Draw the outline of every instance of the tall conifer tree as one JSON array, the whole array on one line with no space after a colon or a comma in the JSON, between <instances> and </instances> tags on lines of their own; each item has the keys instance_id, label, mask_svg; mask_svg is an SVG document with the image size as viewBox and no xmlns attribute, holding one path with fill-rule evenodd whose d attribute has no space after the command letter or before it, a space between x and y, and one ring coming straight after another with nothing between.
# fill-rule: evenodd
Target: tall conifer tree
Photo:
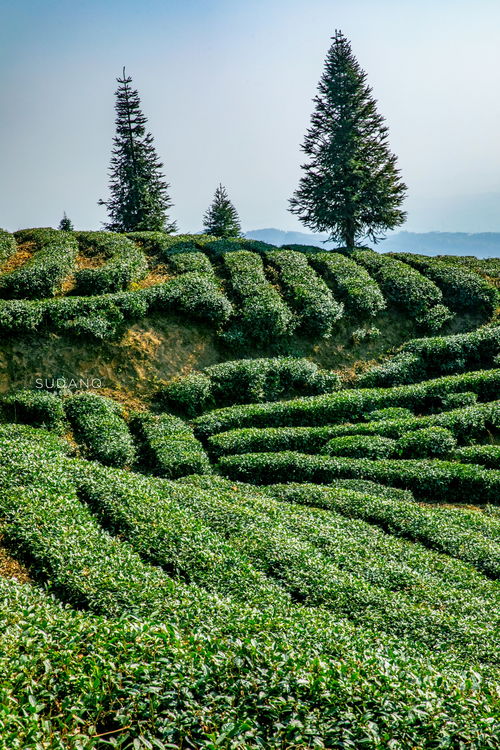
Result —
<instances>
[{"instance_id":1,"label":"tall conifer tree","mask_svg":"<svg viewBox=\"0 0 500 750\"><path fill-rule=\"evenodd\" d=\"M72 223L65 212L64 211L63 217L60 222L58 228L59 230L68 231L72 231L74 228Z\"/></svg>"},{"instance_id":2,"label":"tall conifer tree","mask_svg":"<svg viewBox=\"0 0 500 750\"><path fill-rule=\"evenodd\" d=\"M331 239L352 248L360 238L367 237L376 242L381 239L384 232L403 223L406 215L400 208L406 193L406 185L401 181L395 158L388 147L388 131L383 118L377 111L371 88L366 83L366 75L353 55L350 44L340 31L336 31L326 59L323 75L319 83L311 125L305 137L302 149L309 158L307 163L302 166L304 173L290 202L290 211L298 216L306 226L316 231L327 232Z\"/></svg>"},{"instance_id":3,"label":"tall conifer tree","mask_svg":"<svg viewBox=\"0 0 500 750\"><path fill-rule=\"evenodd\" d=\"M216 190L212 204L207 210L204 215L204 228L207 233L218 237L225 238L237 237L241 236L241 226L239 217L235 207L230 200L226 188L220 183Z\"/></svg>"},{"instance_id":4,"label":"tall conifer tree","mask_svg":"<svg viewBox=\"0 0 500 750\"><path fill-rule=\"evenodd\" d=\"M154 146L152 135L146 131L147 119L141 111L140 100L137 90L131 88L132 79L125 75L125 67L122 77L117 79L119 86L115 93L116 97L116 134L114 138L110 170L110 189L111 197L106 201L100 200L98 204L107 206L109 221L104 227L109 230L118 232L141 231L159 231L174 232L177 226L168 217L168 211L172 205L168 193L169 184L165 180L161 170L163 166L159 159Z\"/></svg>"}]
</instances>

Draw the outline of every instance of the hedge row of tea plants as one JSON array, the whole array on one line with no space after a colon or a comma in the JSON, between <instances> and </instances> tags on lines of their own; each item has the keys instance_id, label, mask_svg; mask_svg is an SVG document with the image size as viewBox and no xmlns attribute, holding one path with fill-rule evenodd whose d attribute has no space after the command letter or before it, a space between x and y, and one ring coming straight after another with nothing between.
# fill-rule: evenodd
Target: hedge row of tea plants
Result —
<instances>
[{"instance_id":1,"label":"hedge row of tea plants","mask_svg":"<svg viewBox=\"0 0 500 750\"><path fill-rule=\"evenodd\" d=\"M494 313L498 298L498 294L494 287L479 275L462 267L451 265L435 258L429 258L408 253L397 256L434 282L441 290L445 304L453 310L484 314L488 319Z\"/></svg>"},{"instance_id":2,"label":"hedge row of tea plants","mask_svg":"<svg viewBox=\"0 0 500 750\"><path fill-rule=\"evenodd\" d=\"M0 331L5 335L49 330L57 332L103 340L113 340L119 336L127 323L142 318L150 312L159 311L201 321L217 328L226 325L233 312L233 307L216 282L208 274L186 273L162 284L132 292L123 292L92 297L68 297L52 300L35 301L25 300L0 301Z\"/></svg>"},{"instance_id":3,"label":"hedge row of tea plants","mask_svg":"<svg viewBox=\"0 0 500 750\"><path fill-rule=\"evenodd\" d=\"M139 281L147 274L148 266L144 252L132 241L123 235L115 233L100 231L92 232L75 232L81 252L90 257L98 256L104 258L104 264L97 268L86 268L78 270L75 275L75 293L82 296L107 294L127 289L132 282Z\"/></svg>"},{"instance_id":4,"label":"hedge row of tea plants","mask_svg":"<svg viewBox=\"0 0 500 750\"><path fill-rule=\"evenodd\" d=\"M386 387L416 382L448 374L493 367L500 352L500 326L486 326L471 332L447 336L413 339L400 346L396 353L381 364L358 376L355 381L355 387Z\"/></svg>"},{"instance_id":5,"label":"hedge row of tea plants","mask_svg":"<svg viewBox=\"0 0 500 750\"><path fill-rule=\"evenodd\" d=\"M298 394L313 395L338 390L341 384L340 377L335 373L320 369L316 363L306 358L283 357L279 358L239 360L224 362L173 380L159 391L158 396L165 405L189 416L196 416L208 410L232 404L275 401Z\"/></svg>"},{"instance_id":6,"label":"hedge row of tea plants","mask_svg":"<svg viewBox=\"0 0 500 750\"><path fill-rule=\"evenodd\" d=\"M202 252L193 251L189 252L171 253L168 258L170 267L175 275L192 272L200 274L207 274L211 276L215 276L215 271L208 257Z\"/></svg>"},{"instance_id":7,"label":"hedge row of tea plants","mask_svg":"<svg viewBox=\"0 0 500 750\"><path fill-rule=\"evenodd\" d=\"M266 278L262 258L256 254L246 251L237 251L224 254L223 258L224 268L228 276L229 283L240 307L237 328L233 332L233 336L237 338L242 335L257 340L268 341L288 335L292 332L296 324L294 317L276 289L270 283Z\"/></svg>"},{"instance_id":8,"label":"hedge row of tea plants","mask_svg":"<svg viewBox=\"0 0 500 750\"><path fill-rule=\"evenodd\" d=\"M154 415L149 412L132 414L129 424L138 444L140 463L155 474L172 479L191 473L210 473L211 469L209 460L201 444L194 436L192 429L180 419L168 414Z\"/></svg>"},{"instance_id":9,"label":"hedge row of tea plants","mask_svg":"<svg viewBox=\"0 0 500 750\"><path fill-rule=\"evenodd\" d=\"M227 540L247 557L257 569L278 581L293 598L309 606L320 606L365 626L407 638L415 638L429 647L448 650L452 639L457 650L470 655L472 650L480 660L498 662L498 657L493 648L496 639L491 622L491 606L498 593L495 584L486 581L475 571L449 558L445 558L381 532L368 524L312 508L298 508L239 488L222 486L216 481L211 493L187 500L188 507L214 530L223 529ZM200 485L206 490L212 488L209 479ZM486 644L481 640L489 637L490 643ZM472 640L466 643L466 632ZM446 612L441 608L446 600Z\"/></svg>"},{"instance_id":10,"label":"hedge row of tea plants","mask_svg":"<svg viewBox=\"0 0 500 750\"><path fill-rule=\"evenodd\" d=\"M3 688L2 737L11 750L35 750L41 743L62 750L77 743L86 748L102 747L101 728L118 728L121 746L141 743L202 746L212 743L232 726L230 741L249 748L295 746L312 741L318 746L349 744L380 750L380 740L366 724L367 713L376 721L380 732L405 745L457 741L493 747L499 728L493 709L494 681L474 663L475 673L469 675L468 666L432 652L419 643L373 633L319 609L276 607L270 617L268 608L235 607L169 580L157 569L143 564L127 545L106 535L62 480L61 471L38 450L6 440L2 445L1 477L3 489L12 488L14 495L1 494L3 525L13 549L29 551L32 562L63 598L108 616L132 614L112 621L62 608L41 591L0 579L2 648L0 658ZM263 700L272 712L273 722L262 710ZM28 499L25 480L32 485ZM332 702L333 692L341 698ZM290 726L290 715L297 717Z\"/></svg>"},{"instance_id":11,"label":"hedge row of tea plants","mask_svg":"<svg viewBox=\"0 0 500 750\"><path fill-rule=\"evenodd\" d=\"M148 254L158 255L161 260L168 260L171 252L181 252L197 250L203 248L206 243L216 239L214 236L201 234L197 235L191 234L172 235L161 232L148 232L144 231L127 233L127 237L140 245L144 250Z\"/></svg>"},{"instance_id":12,"label":"hedge row of tea plants","mask_svg":"<svg viewBox=\"0 0 500 750\"><path fill-rule=\"evenodd\" d=\"M31 242L35 243L35 249L31 258L22 266L0 276L0 296L9 299L17 298L38 299L52 297L59 291L65 278L73 271L77 253L77 241L72 233L49 229L28 229L16 232L15 237L18 243Z\"/></svg>"},{"instance_id":13,"label":"hedge row of tea plants","mask_svg":"<svg viewBox=\"0 0 500 750\"><path fill-rule=\"evenodd\" d=\"M73 396L66 401L64 405L66 415L73 428L76 439L83 447L85 453L89 458L97 460L105 465L122 466L133 464L135 456L135 451L131 435L123 416L123 409L120 404L110 399L94 393L81 393Z\"/></svg>"},{"instance_id":14,"label":"hedge row of tea plants","mask_svg":"<svg viewBox=\"0 0 500 750\"><path fill-rule=\"evenodd\" d=\"M500 445L474 445L472 446L466 446L459 449L455 452L454 457L461 463L471 463L478 464L490 469L500 469Z\"/></svg>"},{"instance_id":15,"label":"hedge row of tea plants","mask_svg":"<svg viewBox=\"0 0 500 750\"><path fill-rule=\"evenodd\" d=\"M360 478L411 490L416 498L431 502L442 502L476 504L498 504L500 499L500 471L486 469L472 464L468 465L439 460L407 460L389 459L375 461L364 459L345 458L308 455L290 451L278 453L255 453L224 456L219 460L218 469L223 475L233 479L260 484L267 484L275 482L299 482L328 483L337 478Z\"/></svg>"},{"instance_id":16,"label":"hedge row of tea plants","mask_svg":"<svg viewBox=\"0 0 500 750\"><path fill-rule=\"evenodd\" d=\"M437 426L433 426L415 431L408 430L397 440L379 435L352 435L333 438L327 442L323 450L326 455L335 456L345 456L353 458L366 458L375 460L386 458L440 458L449 457L456 446L457 441L451 432L445 428Z\"/></svg>"},{"instance_id":17,"label":"hedge row of tea plants","mask_svg":"<svg viewBox=\"0 0 500 750\"><path fill-rule=\"evenodd\" d=\"M5 230L0 229L0 270L2 264L12 256L17 250L17 246L13 235Z\"/></svg>"},{"instance_id":18,"label":"hedge row of tea plants","mask_svg":"<svg viewBox=\"0 0 500 750\"><path fill-rule=\"evenodd\" d=\"M35 427L42 427L59 432L63 431L65 420L64 410L61 399L54 394L44 390L21 390L0 396L0 413L3 421L26 424Z\"/></svg>"},{"instance_id":19,"label":"hedge row of tea plants","mask_svg":"<svg viewBox=\"0 0 500 750\"><path fill-rule=\"evenodd\" d=\"M271 485L260 488L262 492L278 498L303 505L312 506L335 511L349 518L360 519L380 527L388 533L423 545L473 565L484 574L495 579L500 578L500 523L477 511L468 512L460 508L430 506L426 507L393 494L394 489L374 485L369 489L359 484L363 480L335 480L334 487L312 484L295 484ZM337 484L351 483L351 486L337 486ZM384 489L393 491L390 496ZM352 483L357 483L357 490Z\"/></svg>"},{"instance_id":20,"label":"hedge row of tea plants","mask_svg":"<svg viewBox=\"0 0 500 750\"><path fill-rule=\"evenodd\" d=\"M350 258L339 253L327 252L320 252L308 256L309 263L325 279L332 290L335 297L345 305L347 311L355 317L375 316L387 306L379 286L363 267Z\"/></svg>"},{"instance_id":21,"label":"hedge row of tea plants","mask_svg":"<svg viewBox=\"0 0 500 750\"><path fill-rule=\"evenodd\" d=\"M143 559L186 581L193 582L211 591L259 606L266 602L271 606L290 603L289 597L275 584L253 568L251 564L216 531L212 530L192 514L177 498L189 496L197 498L200 490L175 484L155 483L150 478L116 469L81 462L72 468L79 497L89 504L104 526L128 541Z\"/></svg>"},{"instance_id":22,"label":"hedge row of tea plants","mask_svg":"<svg viewBox=\"0 0 500 750\"><path fill-rule=\"evenodd\" d=\"M397 406L423 411L442 409L443 399L452 393L475 392L480 400L488 400L497 397L500 378L500 370L483 370L478 372L460 374L393 388L363 389L352 389L321 395L263 404L237 405L215 410L199 417L194 422L195 430L199 436L204 437L236 428L278 426L319 426L361 419L368 412L382 407Z\"/></svg>"},{"instance_id":23,"label":"hedge row of tea plants","mask_svg":"<svg viewBox=\"0 0 500 750\"><path fill-rule=\"evenodd\" d=\"M336 301L327 285L308 263L305 255L297 252L286 250L276 250L266 254L267 261L277 270L285 299L298 317L302 330L311 335L326 337L331 336L333 325L343 314L343 304Z\"/></svg>"},{"instance_id":24,"label":"hedge row of tea plants","mask_svg":"<svg viewBox=\"0 0 500 750\"><path fill-rule=\"evenodd\" d=\"M442 305L442 294L438 286L407 264L387 255L383 255L371 250L357 250L352 253L353 260L365 267L378 283L385 298L390 302L404 310L420 324L425 328L432 331L437 331L447 322L451 319L452 315L448 309Z\"/></svg>"}]
</instances>

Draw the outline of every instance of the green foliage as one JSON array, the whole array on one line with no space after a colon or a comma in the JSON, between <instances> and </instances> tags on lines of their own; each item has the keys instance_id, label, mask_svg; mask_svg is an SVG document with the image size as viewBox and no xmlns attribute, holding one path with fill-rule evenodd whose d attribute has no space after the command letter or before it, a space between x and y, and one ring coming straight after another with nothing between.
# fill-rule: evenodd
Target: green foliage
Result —
<instances>
[{"instance_id":1,"label":"green foliage","mask_svg":"<svg viewBox=\"0 0 500 750\"><path fill-rule=\"evenodd\" d=\"M233 306L221 290L219 284L206 273L191 273L186 273L163 284L144 290L150 309L164 312L168 312L200 321L217 328L225 326L233 313Z\"/></svg>"},{"instance_id":2,"label":"green foliage","mask_svg":"<svg viewBox=\"0 0 500 750\"><path fill-rule=\"evenodd\" d=\"M392 486L410 489L418 499L433 502L437 499L441 502L477 504L497 503L500 496L500 471L489 470L473 465L466 465L440 460L373 460L337 457L313 456L290 451L278 453L256 453L225 456L220 459L218 467L222 474L232 479L260 484L268 484L272 482L299 482L328 483L336 478L358 478L371 480Z\"/></svg>"},{"instance_id":3,"label":"green foliage","mask_svg":"<svg viewBox=\"0 0 500 750\"><path fill-rule=\"evenodd\" d=\"M228 333L229 340L252 339L266 341L280 338L292 333L296 323L291 312L280 296L278 292L265 277L262 259L254 253L243 251L236 251L223 254L224 268L228 276L230 285L239 305L239 312L238 321Z\"/></svg>"},{"instance_id":4,"label":"green foliage","mask_svg":"<svg viewBox=\"0 0 500 750\"><path fill-rule=\"evenodd\" d=\"M381 421L401 419L413 418L414 414L410 409L399 407L387 407L380 409L376 409L365 414L364 417L367 421ZM454 395L462 395L460 394L451 394Z\"/></svg>"},{"instance_id":5,"label":"green foliage","mask_svg":"<svg viewBox=\"0 0 500 750\"><path fill-rule=\"evenodd\" d=\"M224 238L239 237L241 234L241 226L239 217L235 207L230 200L226 189L221 183L216 189L213 201L211 205L204 214L203 222L206 233L217 237Z\"/></svg>"},{"instance_id":6,"label":"green foliage","mask_svg":"<svg viewBox=\"0 0 500 750\"><path fill-rule=\"evenodd\" d=\"M324 277L331 288L335 297L342 301L351 315L364 317L377 315L386 305L381 291L377 283L373 280L365 269L350 258L338 253L328 252L319 252L308 256L309 261L313 268Z\"/></svg>"},{"instance_id":7,"label":"green foliage","mask_svg":"<svg viewBox=\"0 0 500 750\"><path fill-rule=\"evenodd\" d=\"M404 261L419 271L434 282L442 291L444 302L453 310L478 313L490 318L494 312L498 299L498 293L490 283L476 273L465 268L447 263L435 258L428 258L408 253L398 254Z\"/></svg>"},{"instance_id":8,"label":"green foliage","mask_svg":"<svg viewBox=\"0 0 500 750\"><path fill-rule=\"evenodd\" d=\"M312 360L288 357L279 358L239 360L220 363L207 368L201 373L194 372L186 376L174 379L159 391L160 400L168 406L189 416L194 416L212 408L233 404L274 401L298 394L317 394L340 389L340 379L337 374L321 370Z\"/></svg>"},{"instance_id":9,"label":"green foliage","mask_svg":"<svg viewBox=\"0 0 500 750\"><path fill-rule=\"evenodd\" d=\"M168 258L170 267L176 275L191 272L201 274L207 274L213 277L215 276L215 271L208 257L202 252L193 251L189 252L171 253Z\"/></svg>"},{"instance_id":10,"label":"green foliage","mask_svg":"<svg viewBox=\"0 0 500 750\"><path fill-rule=\"evenodd\" d=\"M382 255L372 250L357 250L352 253L352 258L367 269L371 276L375 277L386 300L399 307L412 317L425 328L436 331L439 324L443 324L450 319L451 315L442 304L442 295L440 289L430 280L408 265L388 255Z\"/></svg>"},{"instance_id":11,"label":"green foliage","mask_svg":"<svg viewBox=\"0 0 500 750\"><path fill-rule=\"evenodd\" d=\"M343 305L335 300L327 285L308 264L306 257L302 254L287 250L277 250L267 253L266 257L271 265L278 271L280 284L283 288L285 298L298 317L303 331L311 335L326 337L331 335L333 326L343 313Z\"/></svg>"},{"instance_id":12,"label":"green foliage","mask_svg":"<svg viewBox=\"0 0 500 750\"><path fill-rule=\"evenodd\" d=\"M445 428L437 426L430 427L406 432L397 442L395 448L395 455L404 458L440 458L449 456L456 446L457 442L451 431Z\"/></svg>"},{"instance_id":13,"label":"green foliage","mask_svg":"<svg viewBox=\"0 0 500 750\"><path fill-rule=\"evenodd\" d=\"M461 463L469 463L478 464L490 469L500 469L500 445L475 445L463 447L455 451L454 458Z\"/></svg>"},{"instance_id":14,"label":"green foliage","mask_svg":"<svg viewBox=\"0 0 500 750\"><path fill-rule=\"evenodd\" d=\"M100 200L98 204L106 206L109 219L106 229L116 232L155 231L174 232L177 225L168 218L168 212L172 205L168 192L169 185L165 180L161 171L163 166L158 157L154 145L152 135L146 131L147 119L141 111L139 95L136 90L130 88L131 78L126 76L123 68L123 78L116 78L119 85L116 91L116 130L110 168L110 198L106 201Z\"/></svg>"},{"instance_id":15,"label":"green foliage","mask_svg":"<svg viewBox=\"0 0 500 750\"><path fill-rule=\"evenodd\" d=\"M126 233L127 237L137 243L147 252L151 254L158 255L163 259L167 259L170 253L175 251L177 246L181 246L182 251L200 249L208 242L217 238L208 235L200 234L173 235L165 232L143 231Z\"/></svg>"},{"instance_id":16,"label":"green foliage","mask_svg":"<svg viewBox=\"0 0 500 750\"><path fill-rule=\"evenodd\" d=\"M4 336L19 333L31 333L39 329L44 318L45 307L43 303L29 300L12 300L6 301L0 300L0 330Z\"/></svg>"},{"instance_id":17,"label":"green foliage","mask_svg":"<svg viewBox=\"0 0 500 750\"><path fill-rule=\"evenodd\" d=\"M336 424L350 420L360 419L369 411L390 406L400 406L414 410L428 410L441 406L443 397L452 392L475 391L481 400L493 399L497 395L500 378L500 369L445 377L411 385L394 388L364 389L350 389L335 393L296 399L275 403L240 405L220 409L199 417L195 421L195 428L199 435L204 437L231 429L248 427L295 426L319 426Z\"/></svg>"},{"instance_id":18,"label":"green foliage","mask_svg":"<svg viewBox=\"0 0 500 750\"><path fill-rule=\"evenodd\" d=\"M12 234L0 228L0 268L3 263L7 260L15 253L17 248L15 240Z\"/></svg>"},{"instance_id":19,"label":"green foliage","mask_svg":"<svg viewBox=\"0 0 500 750\"><path fill-rule=\"evenodd\" d=\"M63 217L60 222L58 226L58 229L62 231L73 231L74 227L70 219L67 217L66 212L64 212Z\"/></svg>"},{"instance_id":20,"label":"green foliage","mask_svg":"<svg viewBox=\"0 0 500 750\"><path fill-rule=\"evenodd\" d=\"M386 387L411 383L450 373L456 373L495 366L495 357L500 351L500 326L486 326L471 332L447 336L413 339L400 346L394 355L381 364L356 377L356 387Z\"/></svg>"},{"instance_id":21,"label":"green foliage","mask_svg":"<svg viewBox=\"0 0 500 750\"><path fill-rule=\"evenodd\" d=\"M327 455L334 456L346 456L354 458L383 459L391 457L395 452L396 442L391 439L375 435L373 436L349 436L334 438L329 441L326 445L323 452Z\"/></svg>"},{"instance_id":22,"label":"green foliage","mask_svg":"<svg viewBox=\"0 0 500 750\"><path fill-rule=\"evenodd\" d=\"M76 438L89 458L97 460L106 465L117 466L123 466L132 464L135 456L135 449L126 423L123 418L123 409L117 402L94 393L83 393L73 396L65 402L65 413L73 428Z\"/></svg>"},{"instance_id":23,"label":"green foliage","mask_svg":"<svg viewBox=\"0 0 500 750\"><path fill-rule=\"evenodd\" d=\"M0 396L0 412L6 421L14 423L18 422L36 427L42 427L61 432L64 425L64 412L61 399L52 393L41 390L22 390Z\"/></svg>"},{"instance_id":24,"label":"green foliage","mask_svg":"<svg viewBox=\"0 0 500 750\"><path fill-rule=\"evenodd\" d=\"M80 249L90 256L102 256L105 260L104 266L97 268L89 268L78 270L75 275L76 288L75 292L79 295L97 295L125 290L132 282L140 280L146 275L148 268L146 258L141 249L133 242L122 235L106 232L76 232Z\"/></svg>"},{"instance_id":25,"label":"green foliage","mask_svg":"<svg viewBox=\"0 0 500 750\"><path fill-rule=\"evenodd\" d=\"M394 228L404 221L406 214L399 208L407 191L396 166L396 158L389 149L387 128L382 117L377 111L371 89L366 82L366 75L353 55L350 44L340 31L336 31L327 58L315 101L316 107L302 148L308 158L299 186L290 202L290 209L313 231L328 232L331 239L344 243L349 248L353 248L358 237L366 236L376 241L381 233Z\"/></svg>"},{"instance_id":26,"label":"green foliage","mask_svg":"<svg viewBox=\"0 0 500 750\"><path fill-rule=\"evenodd\" d=\"M63 281L73 270L77 252L77 244L74 235L56 230L43 228L22 230L15 233L16 241L21 242L35 242L35 251L32 257L22 266L0 276L0 296L11 299L18 298L37 299L54 296L60 289Z\"/></svg>"},{"instance_id":27,"label":"green foliage","mask_svg":"<svg viewBox=\"0 0 500 750\"><path fill-rule=\"evenodd\" d=\"M192 429L182 420L168 414L156 416L147 411L132 415L129 424L139 447L139 462L155 474L172 479L191 473L210 473L211 469L209 460L200 442L194 437Z\"/></svg>"}]
</instances>

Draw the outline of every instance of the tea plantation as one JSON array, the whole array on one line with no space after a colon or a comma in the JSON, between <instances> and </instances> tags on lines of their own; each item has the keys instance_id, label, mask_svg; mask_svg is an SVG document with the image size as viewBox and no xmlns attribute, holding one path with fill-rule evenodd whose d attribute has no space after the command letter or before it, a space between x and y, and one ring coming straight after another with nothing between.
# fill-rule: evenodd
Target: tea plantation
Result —
<instances>
[{"instance_id":1,"label":"tea plantation","mask_svg":"<svg viewBox=\"0 0 500 750\"><path fill-rule=\"evenodd\" d=\"M495 750L500 738L500 377L499 266L493 261L323 249L305 246L276 247L251 240L222 240L206 235L120 234L32 229L0 234L0 355L15 352L14 368L30 350L40 353L40 372L62 376L39 344L44 339L67 352L69 366L82 368L81 349L88 367L98 360L107 379L103 388L36 386L27 373L22 388L3 380L0 402L0 744L1 750L207 749ZM171 378L150 379L148 391L120 386L117 351L131 341L166 340L161 356L173 361ZM181 362L172 343L179 333L212 343L213 356ZM334 367L350 340L356 366ZM392 326L400 333L397 347L386 346L384 327Z\"/></svg>"}]
</instances>

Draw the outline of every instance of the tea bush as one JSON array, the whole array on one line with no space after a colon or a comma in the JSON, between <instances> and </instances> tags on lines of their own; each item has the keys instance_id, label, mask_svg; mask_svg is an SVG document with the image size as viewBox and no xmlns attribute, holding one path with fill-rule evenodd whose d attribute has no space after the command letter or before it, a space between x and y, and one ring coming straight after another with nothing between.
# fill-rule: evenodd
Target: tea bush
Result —
<instances>
[{"instance_id":1,"label":"tea bush","mask_svg":"<svg viewBox=\"0 0 500 750\"><path fill-rule=\"evenodd\" d=\"M15 240L12 234L0 228L0 270L2 264L7 260L16 252L17 248Z\"/></svg>"},{"instance_id":2,"label":"tea bush","mask_svg":"<svg viewBox=\"0 0 500 750\"><path fill-rule=\"evenodd\" d=\"M18 422L36 427L42 427L60 432L62 431L65 423L63 406L60 398L49 392L41 390L19 390L19 391L0 396L0 412L4 420L14 423Z\"/></svg>"},{"instance_id":3,"label":"tea bush","mask_svg":"<svg viewBox=\"0 0 500 750\"><path fill-rule=\"evenodd\" d=\"M490 469L500 469L500 445L473 445L460 448L454 452L454 458L461 463L471 463L478 464Z\"/></svg>"},{"instance_id":4,"label":"tea bush","mask_svg":"<svg viewBox=\"0 0 500 750\"><path fill-rule=\"evenodd\" d=\"M207 255L201 252L194 251L192 252L171 253L168 258L170 267L176 275L193 272L200 274L207 274L211 276L215 276L215 271Z\"/></svg>"},{"instance_id":5,"label":"tea bush","mask_svg":"<svg viewBox=\"0 0 500 750\"><path fill-rule=\"evenodd\" d=\"M456 446L456 440L451 431L439 426L433 426L415 431L407 431L397 442L395 448L395 456L406 458L440 458L448 456L453 451Z\"/></svg>"},{"instance_id":6,"label":"tea bush","mask_svg":"<svg viewBox=\"0 0 500 750\"><path fill-rule=\"evenodd\" d=\"M309 263L325 279L332 290L335 297L345 304L346 309L351 315L364 317L369 316L375 316L386 307L385 300L377 283L371 278L366 269L351 259L338 253L328 252L319 252L308 256Z\"/></svg>"},{"instance_id":7,"label":"tea bush","mask_svg":"<svg viewBox=\"0 0 500 750\"><path fill-rule=\"evenodd\" d=\"M127 289L132 282L141 280L147 273L148 269L146 258L142 250L133 242L125 236L116 233L95 231L97 232L76 232L80 250L91 256L103 256L105 263L99 268L86 268L78 270L75 275L75 293L82 296L91 295L97 295L116 292Z\"/></svg>"},{"instance_id":8,"label":"tea bush","mask_svg":"<svg viewBox=\"0 0 500 750\"><path fill-rule=\"evenodd\" d=\"M391 457L395 453L396 441L390 439L375 435L373 436L349 436L334 438L327 442L323 452L328 455L335 456L348 456L354 458L360 458L379 459Z\"/></svg>"}]
</instances>

